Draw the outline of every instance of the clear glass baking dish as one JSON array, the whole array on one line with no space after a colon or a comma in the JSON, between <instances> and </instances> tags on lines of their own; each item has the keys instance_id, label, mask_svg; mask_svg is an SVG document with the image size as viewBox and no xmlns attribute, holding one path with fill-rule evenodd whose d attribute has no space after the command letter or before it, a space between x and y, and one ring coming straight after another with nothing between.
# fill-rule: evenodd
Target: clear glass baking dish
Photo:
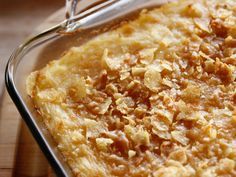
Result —
<instances>
[{"instance_id":1,"label":"clear glass baking dish","mask_svg":"<svg viewBox=\"0 0 236 177\"><path fill-rule=\"evenodd\" d=\"M81 13L76 18L70 27L69 30L67 26L68 22L64 21L61 23L30 38L16 49L11 56L6 67L5 78L7 89L12 99L25 122L42 150L58 176L73 176L73 174L69 167L64 161L62 156L58 150L54 141L43 123L41 118L34 108L29 97L27 95L25 85L26 78L31 72L41 68L47 64L50 60L56 59L72 46L78 46L95 36L101 33L114 28L118 26L122 21L131 19L137 15L140 10L146 8L151 8L156 7L168 2L168 0L108 0L110 1L96 2L96 7L99 7L97 5L105 2L107 5L95 9L93 4L84 3L78 4ZM64 31L70 31L71 32L65 35Z\"/></svg>"}]
</instances>

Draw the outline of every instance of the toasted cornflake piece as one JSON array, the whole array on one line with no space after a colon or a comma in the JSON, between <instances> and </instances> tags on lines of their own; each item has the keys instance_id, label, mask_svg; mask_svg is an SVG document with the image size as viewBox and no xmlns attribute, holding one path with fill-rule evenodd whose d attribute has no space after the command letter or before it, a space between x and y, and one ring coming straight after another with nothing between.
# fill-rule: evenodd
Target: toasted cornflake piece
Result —
<instances>
[{"instance_id":1,"label":"toasted cornflake piece","mask_svg":"<svg viewBox=\"0 0 236 177\"><path fill-rule=\"evenodd\" d=\"M109 146L114 142L112 139L106 138L96 138L96 142L98 149L103 151L107 151Z\"/></svg>"},{"instance_id":2,"label":"toasted cornflake piece","mask_svg":"<svg viewBox=\"0 0 236 177\"><path fill-rule=\"evenodd\" d=\"M140 68L136 67L133 67L132 70L132 75L134 76L138 76L142 75L140 76L144 75L145 71L146 73L146 68L144 68L138 67Z\"/></svg>"},{"instance_id":3,"label":"toasted cornflake piece","mask_svg":"<svg viewBox=\"0 0 236 177\"><path fill-rule=\"evenodd\" d=\"M236 77L234 73L235 72L235 68L233 67L231 67L231 66L221 62L222 61L217 61L217 63L216 63L218 67L217 66L217 70L216 72L223 81L229 83L234 81Z\"/></svg>"},{"instance_id":4,"label":"toasted cornflake piece","mask_svg":"<svg viewBox=\"0 0 236 177\"><path fill-rule=\"evenodd\" d=\"M193 3L195 4L190 4L187 6L186 7L183 12L188 16L193 17L201 17L204 13L204 6L201 5L203 4L197 3Z\"/></svg>"},{"instance_id":5,"label":"toasted cornflake piece","mask_svg":"<svg viewBox=\"0 0 236 177\"><path fill-rule=\"evenodd\" d=\"M112 102L111 98L109 96L105 101L105 102L99 105L100 111L99 109L99 114L105 114L107 111L109 107Z\"/></svg>"},{"instance_id":6,"label":"toasted cornflake piece","mask_svg":"<svg viewBox=\"0 0 236 177\"><path fill-rule=\"evenodd\" d=\"M211 59L207 59L209 60L206 60L204 64L205 64L205 68L203 68L207 71L206 72L210 73L214 73L216 69L215 62L215 61Z\"/></svg>"},{"instance_id":7,"label":"toasted cornflake piece","mask_svg":"<svg viewBox=\"0 0 236 177\"><path fill-rule=\"evenodd\" d=\"M151 120L151 125L152 125L154 130L164 131L168 131L169 127L168 124L167 124L163 121L159 119L152 117Z\"/></svg>"},{"instance_id":8,"label":"toasted cornflake piece","mask_svg":"<svg viewBox=\"0 0 236 177\"><path fill-rule=\"evenodd\" d=\"M173 113L169 112L171 111L165 110L163 110L159 109L154 112L158 114L156 115L162 120L165 122L167 123L165 124L171 124L173 120Z\"/></svg>"},{"instance_id":9,"label":"toasted cornflake piece","mask_svg":"<svg viewBox=\"0 0 236 177\"><path fill-rule=\"evenodd\" d=\"M225 173L232 172L234 169L236 165L234 160L227 158L223 158L225 159L221 159L219 163L219 172L221 173Z\"/></svg>"},{"instance_id":10,"label":"toasted cornflake piece","mask_svg":"<svg viewBox=\"0 0 236 177\"><path fill-rule=\"evenodd\" d=\"M210 22L209 19L205 19L201 18L202 19L198 18L195 18L194 21L197 27L203 31L207 33L210 33L211 32L209 26Z\"/></svg>"},{"instance_id":11,"label":"toasted cornflake piece","mask_svg":"<svg viewBox=\"0 0 236 177\"><path fill-rule=\"evenodd\" d=\"M216 129L211 126L213 125L208 125L208 127L207 125L205 129L206 135L208 135L211 139L215 139L217 136L217 130Z\"/></svg>"},{"instance_id":12,"label":"toasted cornflake piece","mask_svg":"<svg viewBox=\"0 0 236 177\"><path fill-rule=\"evenodd\" d=\"M150 143L150 136L149 134L146 130L140 129L132 136L132 138L135 143L135 144L139 145L143 145L148 146Z\"/></svg>"},{"instance_id":13,"label":"toasted cornflake piece","mask_svg":"<svg viewBox=\"0 0 236 177\"><path fill-rule=\"evenodd\" d=\"M176 102L176 105L179 111L185 114L190 114L192 112L188 106L183 100L178 100L180 101Z\"/></svg>"},{"instance_id":14,"label":"toasted cornflake piece","mask_svg":"<svg viewBox=\"0 0 236 177\"><path fill-rule=\"evenodd\" d=\"M175 151L174 151L170 153L169 158L173 160L177 161L183 164L187 162L187 158L186 151L184 149L180 149Z\"/></svg>"},{"instance_id":15,"label":"toasted cornflake piece","mask_svg":"<svg viewBox=\"0 0 236 177\"><path fill-rule=\"evenodd\" d=\"M215 19L211 20L211 21L210 25L213 31L217 36L222 37L226 37L227 35L227 31L228 31L227 27L224 23L220 18Z\"/></svg>"},{"instance_id":16,"label":"toasted cornflake piece","mask_svg":"<svg viewBox=\"0 0 236 177\"><path fill-rule=\"evenodd\" d=\"M173 139L178 142L182 144L183 145L187 145L189 141L189 140L186 136L185 132L184 131L174 130L176 131L172 131L171 134Z\"/></svg>"},{"instance_id":17,"label":"toasted cornflake piece","mask_svg":"<svg viewBox=\"0 0 236 177\"><path fill-rule=\"evenodd\" d=\"M107 87L105 89L109 96L110 95L112 96L116 93L118 93L118 89L117 88L114 84L111 83L105 86Z\"/></svg>"},{"instance_id":18,"label":"toasted cornflake piece","mask_svg":"<svg viewBox=\"0 0 236 177\"><path fill-rule=\"evenodd\" d=\"M203 58L211 61L214 60L207 55L201 51L200 50L199 55Z\"/></svg>"},{"instance_id":19,"label":"toasted cornflake piece","mask_svg":"<svg viewBox=\"0 0 236 177\"><path fill-rule=\"evenodd\" d=\"M121 97L123 98L118 98L115 103L116 103L117 107L117 111L118 109L121 113L126 114L130 111L133 110L134 104L135 104L132 98L130 97Z\"/></svg>"},{"instance_id":20,"label":"toasted cornflake piece","mask_svg":"<svg viewBox=\"0 0 236 177\"><path fill-rule=\"evenodd\" d=\"M231 36L233 36L231 37L236 38L236 26L234 25L233 24L232 28L230 28L228 32L230 37ZM234 22L231 23L234 24ZM235 19L235 18L234 17L234 19ZM233 21L233 20L232 19L232 21Z\"/></svg>"},{"instance_id":21,"label":"toasted cornflake piece","mask_svg":"<svg viewBox=\"0 0 236 177\"><path fill-rule=\"evenodd\" d=\"M147 106L146 104L138 104L135 110L135 114L138 116L144 116L147 112L148 107Z\"/></svg>"},{"instance_id":22,"label":"toasted cornflake piece","mask_svg":"<svg viewBox=\"0 0 236 177\"><path fill-rule=\"evenodd\" d=\"M189 84L186 89L183 90L181 97L184 101L191 103L194 102L198 102L200 100L201 92L200 88L199 87L195 85Z\"/></svg>"},{"instance_id":23,"label":"toasted cornflake piece","mask_svg":"<svg viewBox=\"0 0 236 177\"><path fill-rule=\"evenodd\" d=\"M136 118L133 116L123 116L123 118L129 121L129 124L134 126L136 123L134 120ZM128 124L127 126L129 126ZM125 130L125 129L124 128L124 130Z\"/></svg>"},{"instance_id":24,"label":"toasted cornflake piece","mask_svg":"<svg viewBox=\"0 0 236 177\"><path fill-rule=\"evenodd\" d=\"M228 47L232 47L233 49L236 45L236 39L231 36L228 36L225 40L225 45Z\"/></svg>"},{"instance_id":25,"label":"toasted cornflake piece","mask_svg":"<svg viewBox=\"0 0 236 177\"><path fill-rule=\"evenodd\" d=\"M152 68L150 68L145 72L144 79L144 85L151 90L151 91L156 92L159 90L162 80L160 72L159 73L156 69Z\"/></svg>"},{"instance_id":26,"label":"toasted cornflake piece","mask_svg":"<svg viewBox=\"0 0 236 177\"><path fill-rule=\"evenodd\" d=\"M198 115L194 114L192 114L191 109L191 108L186 105L186 103L181 100L176 104L176 105L179 111L179 113L176 117L177 120L194 120L198 119Z\"/></svg>"},{"instance_id":27,"label":"toasted cornflake piece","mask_svg":"<svg viewBox=\"0 0 236 177\"><path fill-rule=\"evenodd\" d=\"M163 131L158 129L154 129L153 127L152 132L160 138L162 139L169 140L171 139L171 134L167 131Z\"/></svg>"},{"instance_id":28,"label":"toasted cornflake piece","mask_svg":"<svg viewBox=\"0 0 236 177\"><path fill-rule=\"evenodd\" d=\"M230 64L236 66L236 54L234 54L229 57L223 58L222 61L223 62L227 64Z\"/></svg>"},{"instance_id":29,"label":"toasted cornflake piece","mask_svg":"<svg viewBox=\"0 0 236 177\"><path fill-rule=\"evenodd\" d=\"M85 97L86 95L86 84L84 78L76 78L72 81L71 82L69 86L69 94L72 98L75 101L79 101L80 99Z\"/></svg>"},{"instance_id":30,"label":"toasted cornflake piece","mask_svg":"<svg viewBox=\"0 0 236 177\"><path fill-rule=\"evenodd\" d=\"M126 79L130 76L130 72L126 70L122 71L120 73L120 79L121 81Z\"/></svg>"},{"instance_id":31,"label":"toasted cornflake piece","mask_svg":"<svg viewBox=\"0 0 236 177\"><path fill-rule=\"evenodd\" d=\"M149 49L145 49L139 52L139 54L141 58L141 63L145 64L149 64L153 61L155 54L155 50L156 52L157 48L151 48Z\"/></svg>"},{"instance_id":32,"label":"toasted cornflake piece","mask_svg":"<svg viewBox=\"0 0 236 177\"><path fill-rule=\"evenodd\" d=\"M109 56L109 52L107 48L104 50L104 52L102 58L102 65L106 66L104 67L109 69L112 70L116 70L120 69L122 61L121 59L117 58L110 58Z\"/></svg>"},{"instance_id":33,"label":"toasted cornflake piece","mask_svg":"<svg viewBox=\"0 0 236 177\"><path fill-rule=\"evenodd\" d=\"M136 151L130 150L129 149L128 154L129 158L131 158L135 156L136 155Z\"/></svg>"},{"instance_id":34,"label":"toasted cornflake piece","mask_svg":"<svg viewBox=\"0 0 236 177\"><path fill-rule=\"evenodd\" d=\"M136 132L136 128L133 126L129 125L125 125L124 130L125 134L129 137L131 138L135 133Z\"/></svg>"},{"instance_id":35,"label":"toasted cornflake piece","mask_svg":"<svg viewBox=\"0 0 236 177\"><path fill-rule=\"evenodd\" d=\"M167 86L171 88L175 87L174 86L174 85L171 81L167 79L163 79L162 82L162 84Z\"/></svg>"},{"instance_id":36,"label":"toasted cornflake piece","mask_svg":"<svg viewBox=\"0 0 236 177\"><path fill-rule=\"evenodd\" d=\"M236 124L236 113L234 115L232 115L232 122ZM235 111L236 112L236 111Z\"/></svg>"},{"instance_id":37,"label":"toasted cornflake piece","mask_svg":"<svg viewBox=\"0 0 236 177\"><path fill-rule=\"evenodd\" d=\"M172 32L168 27L161 25L156 24L151 30L151 37L152 37L154 41L156 41L160 43L160 46L166 47L177 42L177 40L178 39L174 38L174 34Z\"/></svg>"},{"instance_id":38,"label":"toasted cornflake piece","mask_svg":"<svg viewBox=\"0 0 236 177\"><path fill-rule=\"evenodd\" d=\"M161 65L162 68L168 71L173 71L172 64L166 61L164 62L162 62Z\"/></svg>"},{"instance_id":39,"label":"toasted cornflake piece","mask_svg":"<svg viewBox=\"0 0 236 177\"><path fill-rule=\"evenodd\" d=\"M86 128L86 136L87 138L94 137L92 138L97 137L102 133L106 131L106 127L103 124L103 123L95 121L95 120L88 119L84 119L84 125Z\"/></svg>"}]
</instances>

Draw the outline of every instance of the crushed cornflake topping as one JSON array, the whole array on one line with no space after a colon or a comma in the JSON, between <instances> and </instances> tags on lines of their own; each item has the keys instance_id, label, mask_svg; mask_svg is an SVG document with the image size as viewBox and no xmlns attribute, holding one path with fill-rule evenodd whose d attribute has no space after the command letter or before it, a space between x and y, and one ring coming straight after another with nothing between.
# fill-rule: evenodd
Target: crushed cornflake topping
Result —
<instances>
[{"instance_id":1,"label":"crushed cornflake topping","mask_svg":"<svg viewBox=\"0 0 236 177\"><path fill-rule=\"evenodd\" d=\"M129 158L131 158L135 156L136 154L136 152L132 150L129 150L128 153Z\"/></svg>"},{"instance_id":2,"label":"crushed cornflake topping","mask_svg":"<svg viewBox=\"0 0 236 177\"><path fill-rule=\"evenodd\" d=\"M145 71L146 73L146 68L141 68L143 67L137 68L139 67L133 67L132 70L132 74L133 76L137 76L144 75Z\"/></svg>"},{"instance_id":3,"label":"crushed cornflake topping","mask_svg":"<svg viewBox=\"0 0 236 177\"><path fill-rule=\"evenodd\" d=\"M104 103L100 104L99 109L100 107L99 111L99 114L105 114L107 111L109 107L112 102L111 98L110 97L106 99Z\"/></svg>"},{"instance_id":4,"label":"crushed cornflake topping","mask_svg":"<svg viewBox=\"0 0 236 177\"><path fill-rule=\"evenodd\" d=\"M160 72L158 71L154 68L150 68L145 72L144 79L144 85L151 90L151 91L156 92L159 90L162 80L162 78Z\"/></svg>"},{"instance_id":5,"label":"crushed cornflake topping","mask_svg":"<svg viewBox=\"0 0 236 177\"><path fill-rule=\"evenodd\" d=\"M182 92L181 98L186 102L190 102L188 103L194 102L198 102L200 99L201 94L201 90L200 90L199 86L189 84Z\"/></svg>"},{"instance_id":6,"label":"crushed cornflake topping","mask_svg":"<svg viewBox=\"0 0 236 177\"><path fill-rule=\"evenodd\" d=\"M105 67L111 70L116 70L120 69L122 61L123 60L121 60L118 58L113 58L109 57L109 50L106 48L104 51L102 58L102 64L106 66Z\"/></svg>"},{"instance_id":7,"label":"crushed cornflake topping","mask_svg":"<svg viewBox=\"0 0 236 177\"><path fill-rule=\"evenodd\" d=\"M107 151L109 146L114 142L112 139L106 138L96 138L96 142L98 149L103 151Z\"/></svg>"},{"instance_id":8,"label":"crushed cornflake topping","mask_svg":"<svg viewBox=\"0 0 236 177\"><path fill-rule=\"evenodd\" d=\"M176 130L174 131L172 131L171 134L172 138L176 141L182 144L183 145L187 145L189 141L189 140L186 136L186 135L184 131Z\"/></svg>"},{"instance_id":9,"label":"crushed cornflake topping","mask_svg":"<svg viewBox=\"0 0 236 177\"><path fill-rule=\"evenodd\" d=\"M106 131L106 129L105 129L103 124L100 122L96 122L98 121L88 119L84 119L84 123L83 121L85 128L86 126L86 137L90 138L91 137L98 137L100 134L101 133Z\"/></svg>"},{"instance_id":10,"label":"crushed cornflake topping","mask_svg":"<svg viewBox=\"0 0 236 177\"><path fill-rule=\"evenodd\" d=\"M224 177L236 177L236 13L236 0L179 0L179 2L170 3L160 8L142 11L136 20L122 23L118 28L100 35L78 47L73 47L58 60L50 62L44 68L29 75L26 82L26 90L39 114L41 115L46 126L51 133L64 157L76 176L92 176L111 177L116 176L133 177L138 176L147 177L151 176L158 177L211 177L215 176Z\"/></svg>"},{"instance_id":11,"label":"crushed cornflake topping","mask_svg":"<svg viewBox=\"0 0 236 177\"><path fill-rule=\"evenodd\" d=\"M170 153L169 157L168 158L179 162L183 164L185 164L186 163L188 159L187 160L186 150L184 149L179 149L177 150L176 150Z\"/></svg>"},{"instance_id":12,"label":"crushed cornflake topping","mask_svg":"<svg viewBox=\"0 0 236 177\"><path fill-rule=\"evenodd\" d=\"M145 64L149 64L154 60L155 52L157 49L155 48L148 48L150 49L145 49L139 52L141 63Z\"/></svg>"},{"instance_id":13,"label":"crushed cornflake topping","mask_svg":"<svg viewBox=\"0 0 236 177\"><path fill-rule=\"evenodd\" d=\"M150 136L149 138L150 134L145 130L139 129L132 137L134 138L132 138L134 142L138 145L143 145L148 146L150 142Z\"/></svg>"}]
</instances>

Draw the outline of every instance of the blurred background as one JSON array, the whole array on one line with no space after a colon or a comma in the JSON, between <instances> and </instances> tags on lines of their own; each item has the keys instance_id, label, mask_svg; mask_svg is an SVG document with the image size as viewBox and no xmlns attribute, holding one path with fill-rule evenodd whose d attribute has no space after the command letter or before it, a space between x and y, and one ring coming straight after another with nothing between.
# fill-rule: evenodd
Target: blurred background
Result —
<instances>
[{"instance_id":1,"label":"blurred background","mask_svg":"<svg viewBox=\"0 0 236 177\"><path fill-rule=\"evenodd\" d=\"M54 12L60 8L64 6L64 0L35 0L37 1L31 0L0 0L0 60L0 70L3 71L5 66L4 67L4 63L11 53L14 48L23 40L41 23ZM1 80L2 82L2 77Z\"/></svg>"},{"instance_id":2,"label":"blurred background","mask_svg":"<svg viewBox=\"0 0 236 177\"><path fill-rule=\"evenodd\" d=\"M64 0L0 0L0 177L9 177L14 176L21 177L39 177L54 176L54 175L49 165L44 157L22 121L16 109L5 90L4 83L4 72L6 63L13 50L28 36L33 32L35 28L41 24L52 14L64 6Z\"/></svg>"}]
</instances>

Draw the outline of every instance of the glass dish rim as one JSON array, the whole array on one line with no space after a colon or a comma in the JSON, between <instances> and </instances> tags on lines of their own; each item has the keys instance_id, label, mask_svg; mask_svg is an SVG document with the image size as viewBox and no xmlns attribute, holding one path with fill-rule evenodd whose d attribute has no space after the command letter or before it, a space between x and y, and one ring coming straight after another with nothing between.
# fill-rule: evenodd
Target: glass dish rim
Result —
<instances>
[{"instance_id":1,"label":"glass dish rim","mask_svg":"<svg viewBox=\"0 0 236 177\"><path fill-rule=\"evenodd\" d=\"M48 160L50 164L53 168L57 176L68 176L68 174L64 168L63 167L64 165L60 162L58 158L53 151L45 138L42 132L35 122L29 110L17 89L15 83L14 78L14 74L15 70L17 67L17 60L18 60L22 59L24 55L31 47L35 47L38 43L43 42L49 39L52 34L55 35L51 37L55 37L60 35L56 33L58 29L60 29L59 25L53 27L48 30L31 37L20 45L14 50L7 63L5 71L5 83L8 93L10 96L22 118L26 124L40 148Z\"/></svg>"}]
</instances>

